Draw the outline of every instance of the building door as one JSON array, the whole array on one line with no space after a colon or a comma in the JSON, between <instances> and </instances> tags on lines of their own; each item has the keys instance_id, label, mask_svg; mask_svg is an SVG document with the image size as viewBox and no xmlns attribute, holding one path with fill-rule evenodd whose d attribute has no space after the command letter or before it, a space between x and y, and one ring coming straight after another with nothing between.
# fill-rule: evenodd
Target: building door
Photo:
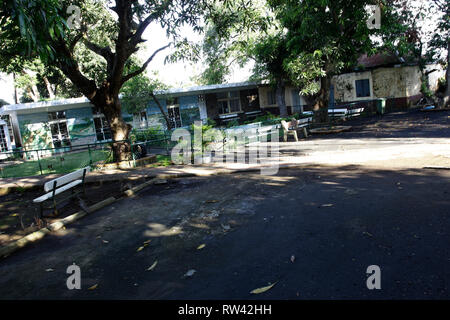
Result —
<instances>
[{"instance_id":1,"label":"building door","mask_svg":"<svg viewBox=\"0 0 450 320\"><path fill-rule=\"evenodd\" d=\"M54 148L70 147L71 145L69 133L67 126L67 122L66 115L65 111L60 111L56 112L51 112L48 114L52 140Z\"/></svg>"},{"instance_id":2,"label":"building door","mask_svg":"<svg viewBox=\"0 0 450 320\"><path fill-rule=\"evenodd\" d=\"M97 142L100 142L112 140L112 136L110 127L108 122L103 114L95 114L93 117L94 121L94 125L95 129L96 137Z\"/></svg>"}]
</instances>

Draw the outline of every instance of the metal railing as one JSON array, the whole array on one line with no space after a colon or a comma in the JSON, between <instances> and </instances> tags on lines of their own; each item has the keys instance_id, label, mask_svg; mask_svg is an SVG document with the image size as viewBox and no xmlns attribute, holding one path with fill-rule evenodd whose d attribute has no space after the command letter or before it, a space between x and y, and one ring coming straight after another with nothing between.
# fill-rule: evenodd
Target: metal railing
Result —
<instances>
[{"instance_id":1,"label":"metal railing","mask_svg":"<svg viewBox=\"0 0 450 320\"><path fill-rule=\"evenodd\" d=\"M109 163L113 162L113 144L123 142L130 143L132 152L132 160L134 161L150 153L162 153L167 152L171 146L170 136L166 131L164 134L152 140L140 141L134 140L100 142L89 144L65 146L60 148L49 148L32 150L18 149L8 152L4 152L0 153L0 178L11 178L53 174L62 174L71 172L89 165L94 169L101 164Z\"/></svg>"}]
</instances>

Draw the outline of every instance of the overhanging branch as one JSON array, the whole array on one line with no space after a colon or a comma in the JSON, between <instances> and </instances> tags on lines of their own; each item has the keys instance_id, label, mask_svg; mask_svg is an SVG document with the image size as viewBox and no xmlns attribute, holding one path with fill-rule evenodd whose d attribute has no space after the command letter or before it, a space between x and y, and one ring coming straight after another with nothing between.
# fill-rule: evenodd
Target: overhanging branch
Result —
<instances>
[{"instance_id":1,"label":"overhanging branch","mask_svg":"<svg viewBox=\"0 0 450 320\"><path fill-rule=\"evenodd\" d=\"M142 66L142 67L135 71L123 77L122 82L122 84L126 82L132 78L140 74L145 71L145 70L149 64L154 58L158 53L166 49L171 45L169 44L168 44L156 50L145 62Z\"/></svg>"}]
</instances>

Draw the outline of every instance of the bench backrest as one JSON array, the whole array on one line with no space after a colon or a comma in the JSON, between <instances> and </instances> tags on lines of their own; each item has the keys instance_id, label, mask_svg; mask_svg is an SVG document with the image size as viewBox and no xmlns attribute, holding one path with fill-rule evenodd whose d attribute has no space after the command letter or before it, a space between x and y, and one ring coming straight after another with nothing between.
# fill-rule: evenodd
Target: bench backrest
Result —
<instances>
[{"instance_id":1,"label":"bench backrest","mask_svg":"<svg viewBox=\"0 0 450 320\"><path fill-rule=\"evenodd\" d=\"M90 172L90 166L83 168L53 180L46 182L44 186L44 190L47 192L52 191L54 187L56 180L56 188L60 187L78 179L83 178L86 174Z\"/></svg>"}]
</instances>

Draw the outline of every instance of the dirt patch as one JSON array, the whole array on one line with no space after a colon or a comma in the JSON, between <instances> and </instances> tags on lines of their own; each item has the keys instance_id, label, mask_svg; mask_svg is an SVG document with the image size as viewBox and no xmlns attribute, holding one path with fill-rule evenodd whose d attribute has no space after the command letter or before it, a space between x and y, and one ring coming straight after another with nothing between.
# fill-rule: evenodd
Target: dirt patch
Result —
<instances>
[{"instance_id":1,"label":"dirt patch","mask_svg":"<svg viewBox=\"0 0 450 320\"><path fill-rule=\"evenodd\" d=\"M86 184L86 195L80 195L80 198L75 198L59 204L57 208L60 214L54 217L51 216L51 210L46 210L44 214L48 216L42 220L39 217L39 206L33 203L33 199L37 198L43 194L43 188L22 189L18 188L6 195L0 196L0 246L5 245L56 221L79 211L85 206L90 206L109 197L121 198L124 191L142 183L144 179L132 181L99 182ZM170 182L166 185L156 186L151 186L152 191L156 192L170 186Z\"/></svg>"}]
</instances>

